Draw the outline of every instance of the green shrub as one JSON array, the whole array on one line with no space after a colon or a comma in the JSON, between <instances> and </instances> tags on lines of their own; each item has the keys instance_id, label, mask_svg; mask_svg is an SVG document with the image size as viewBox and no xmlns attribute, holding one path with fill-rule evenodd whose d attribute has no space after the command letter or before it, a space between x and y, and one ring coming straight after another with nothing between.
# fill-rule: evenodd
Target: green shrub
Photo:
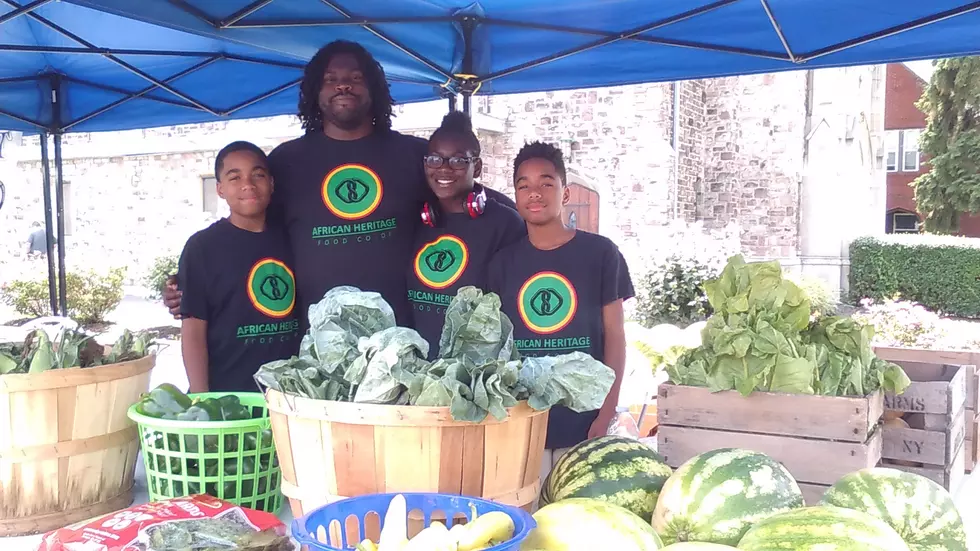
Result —
<instances>
[{"instance_id":1,"label":"green shrub","mask_svg":"<svg viewBox=\"0 0 980 551\"><path fill-rule=\"evenodd\" d=\"M162 298L162 290L166 283L167 278L172 274L176 274L179 261L179 255L164 255L156 259L152 267L143 280L144 283L150 292L150 298L157 300Z\"/></svg>"},{"instance_id":2,"label":"green shrub","mask_svg":"<svg viewBox=\"0 0 980 551\"><path fill-rule=\"evenodd\" d=\"M113 268L106 273L86 272L67 272L66 277L66 293L68 317L82 324L100 323L105 321L105 317L119 305L124 295L123 285L126 272L126 268ZM19 313L27 316L38 317L50 315L48 279L14 280L0 288L0 300L11 306Z\"/></svg>"},{"instance_id":3,"label":"green shrub","mask_svg":"<svg viewBox=\"0 0 980 551\"><path fill-rule=\"evenodd\" d=\"M839 295L823 280L819 278L806 275L792 273L788 273L785 277L795 283L807 296L810 299L812 311L815 317L835 315L840 304Z\"/></svg>"},{"instance_id":4,"label":"green shrub","mask_svg":"<svg viewBox=\"0 0 980 551\"><path fill-rule=\"evenodd\" d=\"M980 318L980 239L942 236L890 236L886 239L862 238L854 241L850 247L850 296L856 302L866 298L879 301L898 296L943 314L974 318Z\"/></svg>"},{"instance_id":5,"label":"green shrub","mask_svg":"<svg viewBox=\"0 0 980 551\"><path fill-rule=\"evenodd\" d=\"M671 256L664 261L653 265L640 279L636 295L635 317L641 325L648 328L663 323L677 325L684 327L692 323L706 319L711 313L710 306L703 288L704 281L717 277L718 273L696 259L677 256Z\"/></svg>"}]
</instances>

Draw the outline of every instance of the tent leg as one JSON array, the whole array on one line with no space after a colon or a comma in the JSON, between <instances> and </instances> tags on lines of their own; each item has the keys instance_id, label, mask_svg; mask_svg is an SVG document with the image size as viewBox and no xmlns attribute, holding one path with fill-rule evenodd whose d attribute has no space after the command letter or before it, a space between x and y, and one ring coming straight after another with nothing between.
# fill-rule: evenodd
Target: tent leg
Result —
<instances>
[{"instance_id":1,"label":"tent leg","mask_svg":"<svg viewBox=\"0 0 980 551\"><path fill-rule=\"evenodd\" d=\"M452 94L448 96L448 108L450 112L456 111L457 109L457 99L455 94Z\"/></svg>"},{"instance_id":2,"label":"tent leg","mask_svg":"<svg viewBox=\"0 0 980 551\"><path fill-rule=\"evenodd\" d=\"M58 265L58 281L60 312L62 316L67 317L66 279L65 258L66 247L65 236L64 207L63 165L62 152L62 137L61 132L54 134L54 144L56 179L55 195L56 199L57 221Z\"/></svg>"},{"instance_id":3,"label":"tent leg","mask_svg":"<svg viewBox=\"0 0 980 551\"><path fill-rule=\"evenodd\" d=\"M464 93L463 95L462 108L463 112L468 115L471 115L471 95Z\"/></svg>"},{"instance_id":4,"label":"tent leg","mask_svg":"<svg viewBox=\"0 0 980 551\"><path fill-rule=\"evenodd\" d=\"M49 294L51 310L53 315L58 315L57 293L55 282L55 262L53 257L54 247L54 238L52 226L51 183L48 149L48 135L45 131L40 136L43 189L43 195L45 215L46 241L47 253ZM59 242L59 247L63 246Z\"/></svg>"}]
</instances>

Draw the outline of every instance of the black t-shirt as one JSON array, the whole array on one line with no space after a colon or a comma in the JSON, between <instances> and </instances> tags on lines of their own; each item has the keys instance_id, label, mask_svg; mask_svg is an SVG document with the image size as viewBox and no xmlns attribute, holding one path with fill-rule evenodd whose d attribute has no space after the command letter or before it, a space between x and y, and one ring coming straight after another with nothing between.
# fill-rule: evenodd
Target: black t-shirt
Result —
<instances>
[{"instance_id":1,"label":"black t-shirt","mask_svg":"<svg viewBox=\"0 0 980 551\"><path fill-rule=\"evenodd\" d=\"M408 325L411 311L406 299L405 268L410 263L415 232L420 224L420 208L431 193L426 183L422 160L427 150L427 141L392 131L378 131L365 138L349 141L334 140L318 131L278 146L270 155L270 167L276 182L270 209L270 221L280 220L287 233L299 277L298 301L303 319L310 305L318 302L328 290L341 285L352 285L361 289L379 292L395 311L399 324Z\"/></svg>"},{"instance_id":2,"label":"black t-shirt","mask_svg":"<svg viewBox=\"0 0 980 551\"><path fill-rule=\"evenodd\" d=\"M491 258L498 250L526 236L526 225L516 211L491 200L486 203L484 213L474 220L464 213L440 213L440 226L433 228L423 225L417 233L413 259L408 269L408 299L412 308L412 325L430 345L430 360L438 355L440 338L445 319L445 309L461 287L474 286L485 290L487 286L487 269Z\"/></svg>"},{"instance_id":3,"label":"black t-shirt","mask_svg":"<svg viewBox=\"0 0 980 551\"><path fill-rule=\"evenodd\" d=\"M238 228L225 218L190 237L179 260L179 286L182 291L181 311L183 315L206 321L209 364L209 389L213 392L258 392L253 376L262 364L297 354L301 336L296 310L296 286L284 232L273 228L257 233Z\"/></svg>"},{"instance_id":4,"label":"black t-shirt","mask_svg":"<svg viewBox=\"0 0 980 551\"><path fill-rule=\"evenodd\" d=\"M555 356L577 351L586 352L599 361L604 361L604 332L602 316L603 307L617 300L632 298L634 291L626 262L616 245L607 238L579 230L568 243L554 250L539 250L525 239L500 251L491 262L489 280L490 290L500 294L503 310L515 324L515 344L523 356ZM585 440L599 411L576 413L562 407L554 407L550 413L546 447L552 449L571 447Z\"/></svg>"}]
</instances>

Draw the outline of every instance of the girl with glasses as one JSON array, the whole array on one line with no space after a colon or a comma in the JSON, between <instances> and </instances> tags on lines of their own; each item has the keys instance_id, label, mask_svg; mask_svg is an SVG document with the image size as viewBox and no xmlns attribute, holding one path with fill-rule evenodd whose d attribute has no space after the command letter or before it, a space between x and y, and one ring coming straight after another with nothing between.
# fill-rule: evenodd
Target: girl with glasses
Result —
<instances>
[{"instance_id":1,"label":"girl with glasses","mask_svg":"<svg viewBox=\"0 0 980 551\"><path fill-rule=\"evenodd\" d=\"M461 287L472 286L485 290L489 259L503 247L526 237L525 223L517 213L509 198L476 182L482 173L481 148L468 116L460 112L450 112L430 137L428 152L423 161L426 179L435 198L423 206L421 214L422 223L416 236L415 253L408 271L408 299L412 308L413 326L430 345L429 359L437 358L446 308Z\"/></svg>"}]
</instances>

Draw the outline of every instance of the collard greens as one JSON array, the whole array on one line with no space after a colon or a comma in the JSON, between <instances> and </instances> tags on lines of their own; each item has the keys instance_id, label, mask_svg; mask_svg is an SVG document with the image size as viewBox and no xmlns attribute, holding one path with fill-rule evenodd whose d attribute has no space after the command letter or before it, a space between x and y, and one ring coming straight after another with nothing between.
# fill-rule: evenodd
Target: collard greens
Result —
<instances>
[{"instance_id":1,"label":"collard greens","mask_svg":"<svg viewBox=\"0 0 980 551\"><path fill-rule=\"evenodd\" d=\"M707 387L714 391L734 389L746 396L755 390L807 394L863 396L880 388L890 392L902 393L911 382L900 367L874 357L871 343L874 330L849 318L826 317L810 324L811 305L804 292L792 282L784 279L778 261L746 263L740 255L731 258L719 278L705 283L705 290L714 312L702 332L702 345L685 353L668 371L671 383Z\"/></svg>"},{"instance_id":2,"label":"collard greens","mask_svg":"<svg viewBox=\"0 0 980 551\"><path fill-rule=\"evenodd\" d=\"M392 310L379 294L347 286L332 289L309 310L310 329L303 339L299 356L262 365L255 377L258 384L290 394L316 399L450 408L454 420L480 423L489 415L504 420L508 409L524 399L538 411L560 404L578 412L599 409L615 380L614 371L586 354L578 352L555 357L521 358L514 345L512 322L500 310L500 297L473 287L462 288L447 308L446 320L439 344L439 358L433 362L426 361L430 345L414 330L396 326Z\"/></svg>"}]
</instances>

